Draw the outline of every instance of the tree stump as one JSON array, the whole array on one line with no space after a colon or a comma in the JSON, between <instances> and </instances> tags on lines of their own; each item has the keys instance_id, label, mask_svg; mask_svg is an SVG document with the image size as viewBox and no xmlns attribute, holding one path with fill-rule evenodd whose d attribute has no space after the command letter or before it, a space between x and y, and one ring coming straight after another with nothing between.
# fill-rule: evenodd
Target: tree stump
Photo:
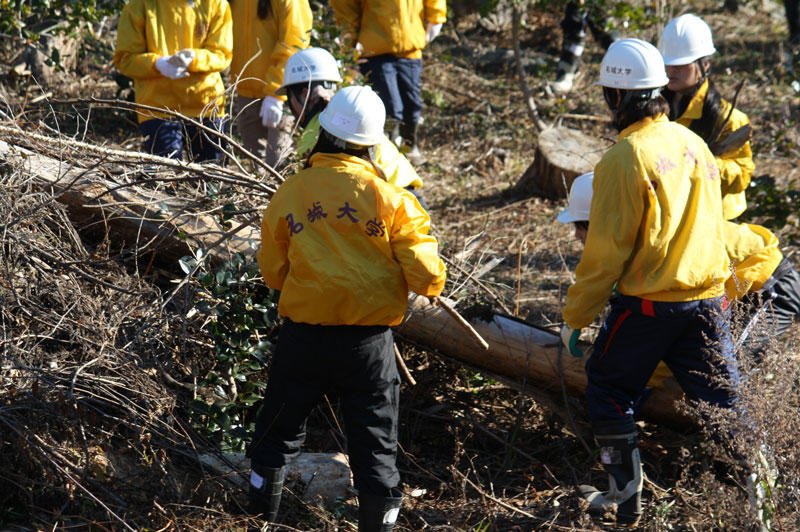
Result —
<instances>
[{"instance_id":1,"label":"tree stump","mask_svg":"<svg viewBox=\"0 0 800 532\"><path fill-rule=\"evenodd\" d=\"M526 193L554 200L566 198L573 180L578 176L591 171L610 145L607 141L591 137L577 130L557 126L545 129L541 133L533 161L517 183L517 188Z\"/></svg>"}]
</instances>

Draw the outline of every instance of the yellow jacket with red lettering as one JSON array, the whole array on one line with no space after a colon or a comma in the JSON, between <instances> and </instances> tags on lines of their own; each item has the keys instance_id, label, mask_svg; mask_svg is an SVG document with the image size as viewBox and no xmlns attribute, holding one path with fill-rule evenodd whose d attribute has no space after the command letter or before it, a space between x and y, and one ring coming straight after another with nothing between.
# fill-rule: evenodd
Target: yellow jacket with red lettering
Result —
<instances>
[{"instance_id":1,"label":"yellow jacket with red lettering","mask_svg":"<svg viewBox=\"0 0 800 532\"><path fill-rule=\"evenodd\" d=\"M588 233L582 258L576 270L576 282L569 289L562 317L571 328L579 329L590 324L604 306L614 285L621 294L657 301L689 301L720 296L729 271L723 236L723 224L718 171L714 158L701 138L681 125L669 121L665 114L636 122L621 132L616 143L595 167Z\"/></svg>"},{"instance_id":2,"label":"yellow jacket with red lettering","mask_svg":"<svg viewBox=\"0 0 800 532\"><path fill-rule=\"evenodd\" d=\"M236 93L249 98L260 98L271 96L285 101L286 97L274 93L282 83L284 67L288 59L296 50L308 48L313 19L308 0L271 0L271 9L264 19L259 18L257 12L258 0L231 0L233 20L233 57L231 65L231 81L236 84Z\"/></svg>"},{"instance_id":3,"label":"yellow jacket with red lettering","mask_svg":"<svg viewBox=\"0 0 800 532\"><path fill-rule=\"evenodd\" d=\"M747 209L745 191L749 184L755 167L749 141L742 146L728 153L723 154L716 158L720 172L723 201L723 215L726 220L734 219ZM692 121L702 117L703 106L708 90L709 83L707 79L694 95L683 115L675 121L689 128ZM746 114L734 108L728 121L723 128L718 140L723 140L732 132L750 123ZM723 99L722 102L718 124L722 123L728 115L731 107L730 103Z\"/></svg>"},{"instance_id":4,"label":"yellow jacket with red lettering","mask_svg":"<svg viewBox=\"0 0 800 532\"><path fill-rule=\"evenodd\" d=\"M372 154L375 164L379 166L386 177L387 182L402 188L421 188L423 183L421 178L408 160L397 148L386 135L383 135L379 143L372 148ZM320 130L319 115L317 113L309 122L303 131L297 143L297 155L302 157L314 147L319 137Z\"/></svg>"},{"instance_id":5,"label":"yellow jacket with red lettering","mask_svg":"<svg viewBox=\"0 0 800 532\"><path fill-rule=\"evenodd\" d=\"M220 72L230 65L232 53L231 15L227 0L130 0L119 17L114 63L120 72L134 80L134 89L137 103L179 112L189 117L215 117L224 115L224 87ZM184 49L194 49L195 58L188 68L189 76L174 80L164 77L154 65L158 57L174 54ZM140 111L138 115L139 122L154 118L169 118L169 114L149 111Z\"/></svg>"},{"instance_id":6,"label":"yellow jacket with red lettering","mask_svg":"<svg viewBox=\"0 0 800 532\"><path fill-rule=\"evenodd\" d=\"M766 228L752 224L737 224L726 221L724 229L726 248L732 265L733 273L726 282L725 287L729 299L739 299L749 292L759 291L775 271L784 257L779 249L777 237Z\"/></svg>"},{"instance_id":7,"label":"yellow jacket with red lettering","mask_svg":"<svg viewBox=\"0 0 800 532\"><path fill-rule=\"evenodd\" d=\"M422 50L426 45L426 32L425 23L439 24L446 22L446 0L330 0L336 21L343 29L343 34L349 36L353 44L360 42L364 49L361 56L368 57L384 54L392 54L398 57L416 59L422 58Z\"/></svg>"},{"instance_id":8,"label":"yellow jacket with red lettering","mask_svg":"<svg viewBox=\"0 0 800 532\"><path fill-rule=\"evenodd\" d=\"M259 266L267 286L281 291L278 312L296 322L326 325L396 325L401 322L407 308L408 290L427 296L440 295L446 276L444 263L438 255L438 242L428 234L430 220L412 194L380 179L371 164L360 158L344 154L316 153L310 159L311 166L285 181L271 199L262 221L262 246L257 255Z\"/></svg>"}]
</instances>

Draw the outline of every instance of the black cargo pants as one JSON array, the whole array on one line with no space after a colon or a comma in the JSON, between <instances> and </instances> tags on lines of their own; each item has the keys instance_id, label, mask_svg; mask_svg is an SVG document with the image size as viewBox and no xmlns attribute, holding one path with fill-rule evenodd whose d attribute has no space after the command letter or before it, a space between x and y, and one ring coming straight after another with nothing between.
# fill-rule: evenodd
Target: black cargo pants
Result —
<instances>
[{"instance_id":1,"label":"black cargo pants","mask_svg":"<svg viewBox=\"0 0 800 532\"><path fill-rule=\"evenodd\" d=\"M399 483L399 474L396 466L399 389L400 382L395 361L392 332L388 326L327 326L298 323L286 320L281 328L263 403L258 415L253 441L248 451L252 463L264 468L280 468L298 455L306 434L306 422L308 415L325 393L336 393L341 399L348 454L356 490L386 498Z\"/></svg>"}]
</instances>

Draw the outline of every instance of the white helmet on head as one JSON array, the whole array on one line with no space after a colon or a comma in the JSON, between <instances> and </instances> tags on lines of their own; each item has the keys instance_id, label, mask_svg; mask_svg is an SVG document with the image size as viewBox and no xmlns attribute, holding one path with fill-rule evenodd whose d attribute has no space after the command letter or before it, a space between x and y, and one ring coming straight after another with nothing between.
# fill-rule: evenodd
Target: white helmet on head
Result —
<instances>
[{"instance_id":1,"label":"white helmet on head","mask_svg":"<svg viewBox=\"0 0 800 532\"><path fill-rule=\"evenodd\" d=\"M558 214L557 220L562 223L569 223L585 221L588 222L593 191L593 172L589 172L575 178L571 186L567 208Z\"/></svg>"},{"instance_id":2,"label":"white helmet on head","mask_svg":"<svg viewBox=\"0 0 800 532\"><path fill-rule=\"evenodd\" d=\"M367 146L378 144L383 136L383 131L386 114L384 105L380 98L369 86L349 86L341 89L333 96L329 104L319 115L319 121L322 128L335 137L356 145Z\"/></svg>"},{"instance_id":3,"label":"white helmet on head","mask_svg":"<svg viewBox=\"0 0 800 532\"><path fill-rule=\"evenodd\" d=\"M283 84L277 89L276 93L282 95L286 93L286 87L296 84L307 83L314 81L328 81L338 83L342 81L337 61L326 49L315 47L311 47L296 52L287 59L283 74Z\"/></svg>"},{"instance_id":4,"label":"white helmet on head","mask_svg":"<svg viewBox=\"0 0 800 532\"><path fill-rule=\"evenodd\" d=\"M687 65L701 58L709 56L716 52L713 42L710 28L702 19L692 14L684 14L670 21L663 30L659 44L659 50L663 57L665 65L674 66Z\"/></svg>"},{"instance_id":5,"label":"white helmet on head","mask_svg":"<svg viewBox=\"0 0 800 532\"><path fill-rule=\"evenodd\" d=\"M596 84L606 87L631 90L658 89L667 85L669 81L666 75L662 56L652 44L638 39L621 39L611 44L603 58L599 78Z\"/></svg>"}]
</instances>

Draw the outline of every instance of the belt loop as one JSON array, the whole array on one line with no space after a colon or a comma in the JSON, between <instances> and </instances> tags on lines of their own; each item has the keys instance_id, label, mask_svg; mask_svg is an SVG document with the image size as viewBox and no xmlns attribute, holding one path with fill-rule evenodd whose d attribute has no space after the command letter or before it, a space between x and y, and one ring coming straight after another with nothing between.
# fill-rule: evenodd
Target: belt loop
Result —
<instances>
[{"instance_id":1,"label":"belt loop","mask_svg":"<svg viewBox=\"0 0 800 532\"><path fill-rule=\"evenodd\" d=\"M655 315L653 301L645 299L641 299L641 308L642 314L647 316L654 317Z\"/></svg>"}]
</instances>

